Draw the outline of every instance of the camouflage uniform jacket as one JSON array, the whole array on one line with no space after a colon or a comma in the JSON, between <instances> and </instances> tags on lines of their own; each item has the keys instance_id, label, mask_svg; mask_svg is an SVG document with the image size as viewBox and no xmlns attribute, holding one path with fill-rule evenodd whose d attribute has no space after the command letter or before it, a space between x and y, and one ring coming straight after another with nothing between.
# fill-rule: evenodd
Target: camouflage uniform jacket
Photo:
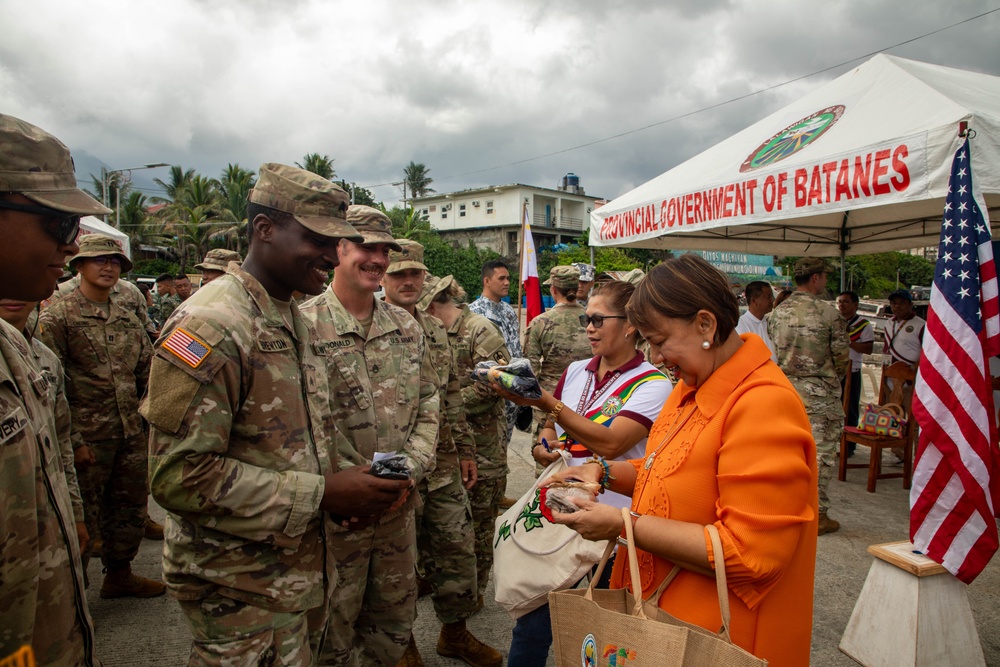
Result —
<instances>
[{"instance_id":1,"label":"camouflage uniform jacket","mask_svg":"<svg viewBox=\"0 0 1000 667\"><path fill-rule=\"evenodd\" d=\"M134 313L148 333L155 335L157 330L155 324L151 321L145 296L137 286L127 279L120 279L111 289L112 298L122 307ZM51 305L74 292L80 283L80 276L76 275L69 280L60 284L56 291L44 307Z\"/></svg>"},{"instance_id":2,"label":"camouflage uniform jacket","mask_svg":"<svg viewBox=\"0 0 1000 667\"><path fill-rule=\"evenodd\" d=\"M70 408L65 393L65 384L63 367L56 354L37 338L31 338L30 343L30 351L37 370L42 374L48 384L49 397L54 413L63 471L69 491L74 518L77 523L84 522L84 510L75 467L74 450L85 444L78 434L73 434Z\"/></svg>"},{"instance_id":3,"label":"camouflage uniform jacket","mask_svg":"<svg viewBox=\"0 0 1000 667\"><path fill-rule=\"evenodd\" d=\"M342 469L371 462L377 453L399 453L406 456L415 481L420 481L433 466L439 419L439 401L436 376L421 328L405 310L373 298L375 305L367 340L357 319L345 309L331 288L302 305L302 312L317 335L312 348L322 359L329 383L332 416L344 438L339 440L339 464ZM383 522L396 516L399 512L381 517Z\"/></svg>"},{"instance_id":4,"label":"camouflage uniform jacket","mask_svg":"<svg viewBox=\"0 0 1000 667\"><path fill-rule=\"evenodd\" d=\"M330 444L334 428L328 418L327 381L309 346L310 333L295 304L291 305L294 331L288 329L282 315L260 283L243 269L234 268L196 293L179 308L158 341L142 413L150 423L150 490L156 501L168 511L163 564L165 582L174 598L199 600L214 592L272 611L300 611L326 604L335 579L335 564L327 556L325 535L333 523L318 509L326 486L322 475L331 469ZM196 344L176 345L192 339Z\"/></svg>"},{"instance_id":5,"label":"camouflage uniform jacket","mask_svg":"<svg viewBox=\"0 0 1000 667\"><path fill-rule=\"evenodd\" d=\"M414 316L423 330L439 395L440 405L440 426L433 470L427 476L428 490L433 491L452 482L454 471L459 467L459 460L475 460L475 445L465 415L461 391L461 382L452 355L447 333L441 321L417 308Z\"/></svg>"},{"instance_id":6,"label":"camouflage uniform jacket","mask_svg":"<svg viewBox=\"0 0 1000 667\"><path fill-rule=\"evenodd\" d=\"M768 332L773 343L778 365L803 397L818 395L815 390L802 391L807 385L829 395L840 396L840 380L847 372L849 357L849 341L846 331L846 323L837 309L808 292L796 291L773 311L769 319Z\"/></svg>"},{"instance_id":7,"label":"camouflage uniform jacket","mask_svg":"<svg viewBox=\"0 0 1000 667\"><path fill-rule=\"evenodd\" d=\"M45 377L35 369L24 335L0 320L0 658L7 657L26 644L33 647L38 664L64 667L100 664L94 653L93 631L83 587L83 574L70 497L62 471L55 418Z\"/></svg>"},{"instance_id":8,"label":"camouflage uniform jacket","mask_svg":"<svg viewBox=\"0 0 1000 667\"><path fill-rule=\"evenodd\" d=\"M42 311L40 317L40 337L62 360L66 378L66 395L73 412L73 432L87 442L126 438L143 433L143 423L138 413L139 401L148 383L151 344L136 315L120 306L112 294L107 316L77 290Z\"/></svg>"},{"instance_id":9,"label":"camouflage uniform jacket","mask_svg":"<svg viewBox=\"0 0 1000 667\"><path fill-rule=\"evenodd\" d=\"M534 318L528 327L524 355L529 361L543 389L550 391L554 390L563 372L572 362L592 357L592 353L585 327L580 318L586 314L585 309L576 303L562 303Z\"/></svg>"},{"instance_id":10,"label":"camouflage uniform jacket","mask_svg":"<svg viewBox=\"0 0 1000 667\"><path fill-rule=\"evenodd\" d=\"M159 319L165 324L175 309L179 306L181 302L178 296L174 295L162 295L158 293L153 295L153 306L158 312Z\"/></svg>"},{"instance_id":11,"label":"camouflage uniform jacket","mask_svg":"<svg viewBox=\"0 0 1000 667\"><path fill-rule=\"evenodd\" d=\"M505 446L506 438L506 425L504 400L482 385L477 385L470 376L477 362L491 360L506 364L511 358L503 337L489 320L470 311L467 306L461 305L461 314L447 331L452 353L462 386L461 392L468 423L476 446L476 461L480 479L495 479L505 476L508 471Z\"/></svg>"},{"instance_id":12,"label":"camouflage uniform jacket","mask_svg":"<svg viewBox=\"0 0 1000 667\"><path fill-rule=\"evenodd\" d=\"M513 357L523 357L519 329L519 322L517 314L510 304L503 301L495 302L481 295L467 307L473 313L483 316L497 326L501 332L508 350Z\"/></svg>"}]
</instances>

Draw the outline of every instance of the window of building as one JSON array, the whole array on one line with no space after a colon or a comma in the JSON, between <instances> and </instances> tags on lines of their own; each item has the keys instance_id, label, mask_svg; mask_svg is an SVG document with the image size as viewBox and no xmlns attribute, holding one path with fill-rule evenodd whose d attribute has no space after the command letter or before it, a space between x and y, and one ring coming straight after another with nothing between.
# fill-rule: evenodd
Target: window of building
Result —
<instances>
[{"instance_id":1,"label":"window of building","mask_svg":"<svg viewBox=\"0 0 1000 667\"><path fill-rule=\"evenodd\" d=\"M431 212L435 212L437 208L436 205L430 205L429 207L429 211Z\"/></svg>"},{"instance_id":2,"label":"window of building","mask_svg":"<svg viewBox=\"0 0 1000 667\"><path fill-rule=\"evenodd\" d=\"M429 211L428 210L427 208L423 208L421 212L423 216L427 216Z\"/></svg>"},{"instance_id":3,"label":"window of building","mask_svg":"<svg viewBox=\"0 0 1000 667\"><path fill-rule=\"evenodd\" d=\"M494 213L494 202L490 200L489 200L487 201L486 202L486 215L493 215Z\"/></svg>"},{"instance_id":4,"label":"window of building","mask_svg":"<svg viewBox=\"0 0 1000 667\"><path fill-rule=\"evenodd\" d=\"M464 204L460 204L459 211L459 217L466 217L466 205Z\"/></svg>"},{"instance_id":5,"label":"window of building","mask_svg":"<svg viewBox=\"0 0 1000 667\"><path fill-rule=\"evenodd\" d=\"M443 208L442 209L441 214L441 218L445 220L448 216L447 210Z\"/></svg>"}]
</instances>

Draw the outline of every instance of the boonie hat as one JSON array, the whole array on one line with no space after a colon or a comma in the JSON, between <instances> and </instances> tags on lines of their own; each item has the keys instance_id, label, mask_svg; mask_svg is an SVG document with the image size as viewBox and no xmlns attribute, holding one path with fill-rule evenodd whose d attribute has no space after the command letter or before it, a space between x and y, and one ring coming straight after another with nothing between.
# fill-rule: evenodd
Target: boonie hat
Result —
<instances>
[{"instance_id":1,"label":"boonie hat","mask_svg":"<svg viewBox=\"0 0 1000 667\"><path fill-rule=\"evenodd\" d=\"M804 277L823 272L831 272L833 268L826 259L817 257L802 257L795 262L793 266L793 274L795 278Z\"/></svg>"},{"instance_id":2,"label":"boonie hat","mask_svg":"<svg viewBox=\"0 0 1000 667\"><path fill-rule=\"evenodd\" d=\"M248 201L272 208L293 215L298 222L310 230L327 237L340 238L361 242L362 237L347 221L347 214L350 198L342 188L318 175L303 169L275 163L266 163L260 166L258 180L248 195Z\"/></svg>"},{"instance_id":3,"label":"boonie hat","mask_svg":"<svg viewBox=\"0 0 1000 667\"><path fill-rule=\"evenodd\" d=\"M645 278L645 273L639 267L631 270L622 277L621 280L629 283L637 287L641 281Z\"/></svg>"},{"instance_id":4,"label":"boonie hat","mask_svg":"<svg viewBox=\"0 0 1000 667\"><path fill-rule=\"evenodd\" d=\"M220 248L208 250L202 262L193 266L197 270L212 270L226 272L229 262L234 261L238 263L242 262L242 259L238 252Z\"/></svg>"},{"instance_id":5,"label":"boonie hat","mask_svg":"<svg viewBox=\"0 0 1000 667\"><path fill-rule=\"evenodd\" d=\"M580 282L594 282L595 280L596 270L594 266L586 263L579 262L573 264L579 271L580 274L579 279Z\"/></svg>"},{"instance_id":6,"label":"boonie hat","mask_svg":"<svg viewBox=\"0 0 1000 667\"><path fill-rule=\"evenodd\" d=\"M448 275L441 278L430 276L427 277L421 291L421 296L416 306L422 310L426 310L438 295L448 289L455 282L452 275Z\"/></svg>"},{"instance_id":7,"label":"boonie hat","mask_svg":"<svg viewBox=\"0 0 1000 667\"><path fill-rule=\"evenodd\" d=\"M894 299L905 299L913 303L912 295L909 290L903 289L899 289L889 294L888 299L890 302Z\"/></svg>"},{"instance_id":8,"label":"boonie hat","mask_svg":"<svg viewBox=\"0 0 1000 667\"><path fill-rule=\"evenodd\" d=\"M368 244L383 243L388 244L391 250L402 251L402 246L393 238L391 220L382 211L365 205L350 205L347 214L347 221L363 236L363 240L355 242Z\"/></svg>"},{"instance_id":9,"label":"boonie hat","mask_svg":"<svg viewBox=\"0 0 1000 667\"><path fill-rule=\"evenodd\" d=\"M400 246L400 250L391 250L389 254L389 259L390 263L387 269L386 273L390 274L410 269L414 269L429 270L423 263L424 246L418 242L407 239L399 239L395 242Z\"/></svg>"},{"instance_id":10,"label":"boonie hat","mask_svg":"<svg viewBox=\"0 0 1000 667\"><path fill-rule=\"evenodd\" d=\"M121 261L122 272L126 273L132 270L133 263L124 252L120 241L109 236L95 233L80 236L78 243L80 251L69 260L69 266L73 266L80 260L87 258L110 256L118 257Z\"/></svg>"},{"instance_id":11,"label":"boonie hat","mask_svg":"<svg viewBox=\"0 0 1000 667\"><path fill-rule=\"evenodd\" d=\"M66 213L82 215L103 215L113 212L77 187L73 160L68 147L55 137L34 125L8 115L0 114L0 192L17 192L43 206Z\"/></svg>"},{"instance_id":12,"label":"boonie hat","mask_svg":"<svg viewBox=\"0 0 1000 667\"><path fill-rule=\"evenodd\" d=\"M554 285L561 289L574 289L578 288L580 280L580 270L574 265L562 265L553 267L549 271L550 276L547 280L543 282L543 285Z\"/></svg>"}]
</instances>

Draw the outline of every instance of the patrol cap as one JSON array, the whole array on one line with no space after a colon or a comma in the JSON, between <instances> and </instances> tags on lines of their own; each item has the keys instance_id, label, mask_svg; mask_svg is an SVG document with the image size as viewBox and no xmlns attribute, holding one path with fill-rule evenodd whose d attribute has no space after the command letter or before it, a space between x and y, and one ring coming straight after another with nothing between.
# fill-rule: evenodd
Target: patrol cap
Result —
<instances>
[{"instance_id":1,"label":"patrol cap","mask_svg":"<svg viewBox=\"0 0 1000 667\"><path fill-rule=\"evenodd\" d=\"M238 252L221 248L217 248L208 251L205 256L202 262L193 266L197 270L212 270L226 272L229 262L234 261L238 263L242 262L242 258Z\"/></svg>"},{"instance_id":2,"label":"patrol cap","mask_svg":"<svg viewBox=\"0 0 1000 667\"><path fill-rule=\"evenodd\" d=\"M393 238L391 220L382 211L365 205L351 205L347 212L347 221L362 235L363 240L354 242L367 244L386 243L393 251L402 252L402 246Z\"/></svg>"},{"instance_id":3,"label":"patrol cap","mask_svg":"<svg viewBox=\"0 0 1000 667\"><path fill-rule=\"evenodd\" d=\"M579 282L594 282L595 280L596 270L594 266L586 263L579 262L572 264L580 271Z\"/></svg>"},{"instance_id":4,"label":"patrol cap","mask_svg":"<svg viewBox=\"0 0 1000 667\"><path fill-rule=\"evenodd\" d=\"M802 257L795 262L793 266L793 274L795 278L806 277L814 274L833 271L833 267L828 263L826 259L817 257Z\"/></svg>"},{"instance_id":5,"label":"patrol cap","mask_svg":"<svg viewBox=\"0 0 1000 667\"><path fill-rule=\"evenodd\" d=\"M113 212L77 187L74 164L69 149L57 138L34 125L8 115L0 114L0 192L17 192L43 206L66 213L82 215L102 215Z\"/></svg>"},{"instance_id":6,"label":"patrol cap","mask_svg":"<svg viewBox=\"0 0 1000 667\"><path fill-rule=\"evenodd\" d=\"M579 269L574 265L561 265L550 268L550 276L547 280L543 282L543 285L554 285L561 289L571 289L575 290L579 285L580 273Z\"/></svg>"},{"instance_id":7,"label":"patrol cap","mask_svg":"<svg viewBox=\"0 0 1000 667\"><path fill-rule=\"evenodd\" d=\"M635 268L624 275L621 279L622 281L627 282L637 287L641 281L645 278L645 274L640 268Z\"/></svg>"},{"instance_id":8,"label":"patrol cap","mask_svg":"<svg viewBox=\"0 0 1000 667\"><path fill-rule=\"evenodd\" d=\"M904 299L913 303L912 295L909 290L903 289L898 289L890 294L887 299L891 302L895 299Z\"/></svg>"},{"instance_id":9,"label":"patrol cap","mask_svg":"<svg viewBox=\"0 0 1000 667\"><path fill-rule=\"evenodd\" d=\"M421 291L421 296L416 306L422 310L426 310L435 299L443 292L449 289L455 281L452 275L448 275L442 278L428 275L426 279Z\"/></svg>"},{"instance_id":10,"label":"patrol cap","mask_svg":"<svg viewBox=\"0 0 1000 667\"><path fill-rule=\"evenodd\" d=\"M293 215L298 222L312 231L327 237L340 238L361 242L362 236L347 223L347 212L350 200L348 194L337 185L311 172L295 167L274 163L266 163L260 166L258 179L248 196L248 201Z\"/></svg>"},{"instance_id":11,"label":"patrol cap","mask_svg":"<svg viewBox=\"0 0 1000 667\"><path fill-rule=\"evenodd\" d=\"M133 267L133 263L124 252L120 241L109 236L95 233L91 233L80 237L78 242L80 251L69 260L69 266L73 266L80 260L87 258L110 256L118 257L121 261L122 272L128 273Z\"/></svg>"},{"instance_id":12,"label":"patrol cap","mask_svg":"<svg viewBox=\"0 0 1000 667\"><path fill-rule=\"evenodd\" d=\"M389 259L390 263L387 269L386 273L390 274L410 269L419 269L427 271L427 267L423 263L424 246L418 242L407 239L397 239L396 243L400 246L401 250L391 250L389 254Z\"/></svg>"}]
</instances>

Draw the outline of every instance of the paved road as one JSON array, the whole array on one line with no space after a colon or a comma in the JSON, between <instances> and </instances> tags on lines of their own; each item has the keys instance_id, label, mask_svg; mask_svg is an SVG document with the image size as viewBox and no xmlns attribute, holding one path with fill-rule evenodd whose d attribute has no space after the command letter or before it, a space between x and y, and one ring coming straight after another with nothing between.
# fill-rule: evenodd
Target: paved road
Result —
<instances>
[{"instance_id":1,"label":"paved road","mask_svg":"<svg viewBox=\"0 0 1000 667\"><path fill-rule=\"evenodd\" d=\"M843 527L838 533L820 537L817 560L812 665L819 667L851 667L857 664L836 649L870 567L871 557L864 551L869 545L907 539L908 531L908 493L902 489L900 480L881 481L875 494L865 492L865 470L850 471L848 483L833 482L830 492L833 500L831 515L841 521ZM98 652L106 667L178 667L186 663L191 637L175 601L166 597L150 600L100 600L97 594L101 579L99 562L92 562L89 574L93 584L89 592L89 602L97 627ZM988 665L1000 665L1000 561L996 558L967 591ZM497 605L491 603L468 623L474 633L506 654L513 622ZM428 599L421 599L415 634L427 667L453 667L464 663L437 656L434 650L439 628ZM533 465L528 454L528 435L516 432L510 455L512 474L509 482L511 495L524 492L533 481ZM161 543L144 541L135 568L144 576L159 576ZM153 516L163 517L161 508L152 507Z\"/></svg>"}]
</instances>

